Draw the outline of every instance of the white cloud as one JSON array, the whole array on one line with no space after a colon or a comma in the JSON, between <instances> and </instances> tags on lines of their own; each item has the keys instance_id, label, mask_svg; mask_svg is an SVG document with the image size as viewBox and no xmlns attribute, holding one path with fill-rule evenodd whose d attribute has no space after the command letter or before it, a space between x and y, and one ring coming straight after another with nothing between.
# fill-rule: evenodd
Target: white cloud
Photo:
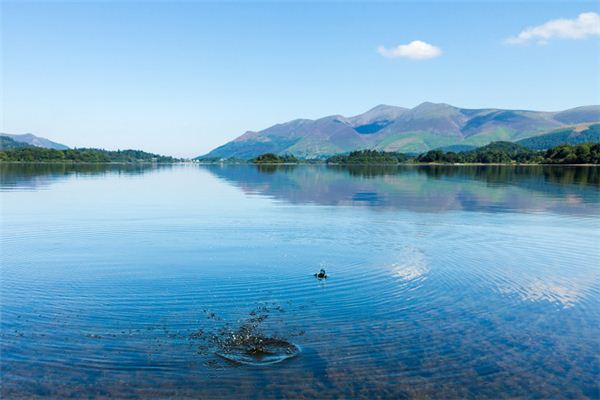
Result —
<instances>
[{"instance_id":1,"label":"white cloud","mask_svg":"<svg viewBox=\"0 0 600 400\"><path fill-rule=\"evenodd\" d=\"M430 44L419 40L415 40L405 45L399 45L396 47L388 49L382 46L377 47L377 52L381 55L387 58L407 58L417 60L431 59L442 54L442 50L439 48Z\"/></svg>"},{"instance_id":2,"label":"white cloud","mask_svg":"<svg viewBox=\"0 0 600 400\"><path fill-rule=\"evenodd\" d=\"M600 14L593 12L580 13L576 19L561 19L551 20L541 25L525 29L516 36L506 39L506 42L512 44L523 44L533 42L540 44L545 44L551 39L555 38L578 39L584 39L590 36L600 35Z\"/></svg>"}]
</instances>

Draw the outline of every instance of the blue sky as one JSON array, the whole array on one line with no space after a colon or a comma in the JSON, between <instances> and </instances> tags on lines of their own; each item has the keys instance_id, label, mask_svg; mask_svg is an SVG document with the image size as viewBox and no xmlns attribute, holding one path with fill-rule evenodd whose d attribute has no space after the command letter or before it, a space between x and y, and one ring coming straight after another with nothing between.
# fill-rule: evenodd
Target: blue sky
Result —
<instances>
[{"instance_id":1,"label":"blue sky","mask_svg":"<svg viewBox=\"0 0 600 400\"><path fill-rule=\"evenodd\" d=\"M515 37L528 28L561 18L575 21L582 12L600 13L598 2L427 2L370 3L329 2L2 2L2 131L10 133L30 132L76 147L137 148L177 156L197 156L249 130L259 130L279 122L299 118L316 118L334 113L348 116L364 112L378 103L412 107L424 101L445 102L462 107L500 107L551 111L600 102L600 35L552 31L551 25L515 44ZM419 41L438 50L426 48L420 60L408 58L413 48L397 47ZM534 36L550 27L549 39Z\"/></svg>"}]
</instances>

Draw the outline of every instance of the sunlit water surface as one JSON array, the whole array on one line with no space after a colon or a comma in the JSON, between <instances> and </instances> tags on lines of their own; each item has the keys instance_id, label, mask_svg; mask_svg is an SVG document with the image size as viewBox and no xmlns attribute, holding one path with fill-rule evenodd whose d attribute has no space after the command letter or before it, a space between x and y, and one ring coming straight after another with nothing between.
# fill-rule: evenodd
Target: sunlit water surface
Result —
<instances>
[{"instance_id":1,"label":"sunlit water surface","mask_svg":"<svg viewBox=\"0 0 600 400\"><path fill-rule=\"evenodd\" d=\"M600 226L599 169L591 167L432 167L370 168L215 166L180 165L163 167L15 165L1 165L1 397L228 398L255 397L334 398L488 398L525 397L598 398L600 366ZM230 349L223 344L250 325L254 333L273 340L274 353ZM318 280L312 275L323 267L329 278Z\"/></svg>"}]
</instances>

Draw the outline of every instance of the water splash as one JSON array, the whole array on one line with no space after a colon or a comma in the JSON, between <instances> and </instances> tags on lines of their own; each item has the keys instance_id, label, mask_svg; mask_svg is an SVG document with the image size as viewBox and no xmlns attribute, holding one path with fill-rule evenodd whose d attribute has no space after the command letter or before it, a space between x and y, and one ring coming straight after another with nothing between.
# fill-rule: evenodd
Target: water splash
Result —
<instances>
[{"instance_id":1,"label":"water splash","mask_svg":"<svg viewBox=\"0 0 600 400\"><path fill-rule=\"evenodd\" d=\"M212 346L201 346L201 348L213 348L214 353L220 357L233 363L258 366L275 364L297 356L301 350L297 345L281 337L266 334L260 325L269 317L270 308L264 306L257 310L251 311L248 318L235 329L228 325L221 328L215 333L206 334L203 330L196 331L189 336L194 339L203 339L209 342ZM274 309L282 312L283 308L279 306Z\"/></svg>"}]
</instances>

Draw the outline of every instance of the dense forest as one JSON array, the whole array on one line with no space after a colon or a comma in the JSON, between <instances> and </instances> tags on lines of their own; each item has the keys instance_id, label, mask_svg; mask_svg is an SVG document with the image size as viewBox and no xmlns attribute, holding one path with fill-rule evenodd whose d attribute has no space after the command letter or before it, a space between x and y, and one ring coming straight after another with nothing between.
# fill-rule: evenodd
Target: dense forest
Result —
<instances>
[{"instance_id":1,"label":"dense forest","mask_svg":"<svg viewBox=\"0 0 600 400\"><path fill-rule=\"evenodd\" d=\"M436 149L420 155L416 158L416 162L455 163L521 163L525 164L529 163L550 164L600 164L600 143L587 143L575 145L564 144L549 149L545 151L539 151L531 150L518 144L509 142L495 142L488 145L469 151L457 153L451 152L443 152Z\"/></svg>"},{"instance_id":2,"label":"dense forest","mask_svg":"<svg viewBox=\"0 0 600 400\"><path fill-rule=\"evenodd\" d=\"M567 144L558 146L547 150L544 155L545 157L543 161L549 164L600 164L600 143L583 143L585 144L573 145L569 145Z\"/></svg>"},{"instance_id":3,"label":"dense forest","mask_svg":"<svg viewBox=\"0 0 600 400\"><path fill-rule=\"evenodd\" d=\"M285 155L279 156L272 153L265 153L251 160L255 164L275 164L296 163L300 161L292 155Z\"/></svg>"},{"instance_id":4,"label":"dense forest","mask_svg":"<svg viewBox=\"0 0 600 400\"><path fill-rule=\"evenodd\" d=\"M460 152L446 152L439 150L431 150L416 157L416 161L428 163L432 162L443 163L509 163L513 162L522 163L536 163L543 162L543 157L539 153L512 142L494 142L484 146L472 150Z\"/></svg>"},{"instance_id":5,"label":"dense forest","mask_svg":"<svg viewBox=\"0 0 600 400\"><path fill-rule=\"evenodd\" d=\"M554 147L545 151L535 151L518 144L510 142L493 142L488 145L472 150L460 152L445 152L441 150L432 150L414 157L399 153L387 152L371 150L355 151L345 155L337 155L327 159L327 164L348 165L391 165L409 162L424 163L478 163L485 164L496 163L501 164L508 163L531 164L600 164L600 143L586 143L575 145L566 144Z\"/></svg>"},{"instance_id":6,"label":"dense forest","mask_svg":"<svg viewBox=\"0 0 600 400\"><path fill-rule=\"evenodd\" d=\"M158 155L138 150L129 150L109 151L101 149L94 149L88 148L59 150L28 146L28 147L9 149L2 148L0 152L0 161L17 162L78 162L101 163L108 163L112 162L119 163L146 162L168 163L179 161L178 159L171 157Z\"/></svg>"},{"instance_id":7,"label":"dense forest","mask_svg":"<svg viewBox=\"0 0 600 400\"><path fill-rule=\"evenodd\" d=\"M374 150L361 150L359 151L353 151L346 155L339 155L333 156L327 159L327 163L332 164L347 165L370 164L386 165L387 164L397 164L409 161L410 157L404 154L400 153L387 152Z\"/></svg>"}]
</instances>

